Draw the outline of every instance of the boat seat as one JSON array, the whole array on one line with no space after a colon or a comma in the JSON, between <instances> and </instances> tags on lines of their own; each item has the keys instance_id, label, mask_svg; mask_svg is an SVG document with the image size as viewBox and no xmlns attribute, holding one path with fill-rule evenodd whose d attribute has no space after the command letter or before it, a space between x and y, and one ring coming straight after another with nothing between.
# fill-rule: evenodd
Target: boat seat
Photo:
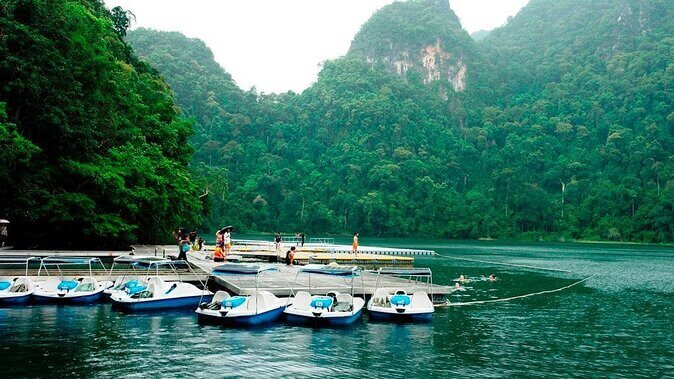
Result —
<instances>
[{"instance_id":1,"label":"boat seat","mask_svg":"<svg viewBox=\"0 0 674 379\"><path fill-rule=\"evenodd\" d=\"M295 294L295 295L292 302L292 307L301 310L307 310L310 308L310 304L312 300L311 298L311 294L308 292L304 291L300 291Z\"/></svg>"},{"instance_id":2,"label":"boat seat","mask_svg":"<svg viewBox=\"0 0 674 379\"><path fill-rule=\"evenodd\" d=\"M126 292L130 295L140 292L146 289L147 287L143 285L135 285L137 286L128 287L126 288Z\"/></svg>"},{"instance_id":3,"label":"boat seat","mask_svg":"<svg viewBox=\"0 0 674 379\"><path fill-rule=\"evenodd\" d=\"M415 308L433 308L433 304L426 292L422 291L418 291L413 294L411 301L411 306Z\"/></svg>"},{"instance_id":4,"label":"boat seat","mask_svg":"<svg viewBox=\"0 0 674 379\"><path fill-rule=\"evenodd\" d=\"M123 284L123 288L126 289L133 288L131 287L136 287L140 285L139 281L134 279L135 280L131 280Z\"/></svg>"},{"instance_id":5,"label":"boat seat","mask_svg":"<svg viewBox=\"0 0 674 379\"><path fill-rule=\"evenodd\" d=\"M213 297L211 303L219 303L222 301L231 297L230 294L225 291L217 291Z\"/></svg>"},{"instance_id":6,"label":"boat seat","mask_svg":"<svg viewBox=\"0 0 674 379\"><path fill-rule=\"evenodd\" d=\"M74 280L63 280L58 284L57 289L58 290L62 290L69 291L75 289L79 284L79 282Z\"/></svg>"},{"instance_id":7,"label":"boat seat","mask_svg":"<svg viewBox=\"0 0 674 379\"><path fill-rule=\"evenodd\" d=\"M352 310L352 305L353 299L351 295L347 294L337 294L336 299L336 303L334 304L333 311L340 312L348 312Z\"/></svg>"},{"instance_id":8,"label":"boat seat","mask_svg":"<svg viewBox=\"0 0 674 379\"><path fill-rule=\"evenodd\" d=\"M78 292L89 292L94 290L95 288L95 287L94 283L88 282L80 285L76 290Z\"/></svg>"},{"instance_id":9,"label":"boat seat","mask_svg":"<svg viewBox=\"0 0 674 379\"><path fill-rule=\"evenodd\" d=\"M224 300L220 302L221 307L224 308L231 308L229 309L235 308L241 305L246 301L246 297L244 296L235 296Z\"/></svg>"},{"instance_id":10,"label":"boat seat","mask_svg":"<svg viewBox=\"0 0 674 379\"><path fill-rule=\"evenodd\" d=\"M410 296L406 295L395 295L390 298L390 303L395 306L406 306L410 304L411 300Z\"/></svg>"},{"instance_id":11,"label":"boat seat","mask_svg":"<svg viewBox=\"0 0 674 379\"><path fill-rule=\"evenodd\" d=\"M9 288L10 288L12 283L8 281L1 281L0 284L0 291L5 290Z\"/></svg>"},{"instance_id":12,"label":"boat seat","mask_svg":"<svg viewBox=\"0 0 674 379\"><path fill-rule=\"evenodd\" d=\"M262 295L258 293L258 294L250 296L247 306L248 310L254 311L257 306L258 310L263 309L266 305L265 299Z\"/></svg>"},{"instance_id":13,"label":"boat seat","mask_svg":"<svg viewBox=\"0 0 674 379\"><path fill-rule=\"evenodd\" d=\"M9 292L18 293L22 292L26 292L28 289L27 290L27 285L24 283L19 283L17 284L16 284L9 289Z\"/></svg>"},{"instance_id":14,"label":"boat seat","mask_svg":"<svg viewBox=\"0 0 674 379\"><path fill-rule=\"evenodd\" d=\"M315 297L311 300L310 305L312 308L325 309L329 309L333 304L334 300L332 297L328 296L318 296L320 297Z\"/></svg>"},{"instance_id":15,"label":"boat seat","mask_svg":"<svg viewBox=\"0 0 674 379\"><path fill-rule=\"evenodd\" d=\"M350 312L352 309L352 304L351 304L348 302L337 302L333 308L334 313L335 312Z\"/></svg>"}]
</instances>

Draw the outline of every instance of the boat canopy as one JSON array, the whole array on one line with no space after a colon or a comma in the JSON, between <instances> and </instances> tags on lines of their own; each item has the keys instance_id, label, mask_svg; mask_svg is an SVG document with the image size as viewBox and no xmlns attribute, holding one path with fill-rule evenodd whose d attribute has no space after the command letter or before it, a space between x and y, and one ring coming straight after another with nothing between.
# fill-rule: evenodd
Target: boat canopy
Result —
<instances>
[{"instance_id":1,"label":"boat canopy","mask_svg":"<svg viewBox=\"0 0 674 379\"><path fill-rule=\"evenodd\" d=\"M50 265L73 264L89 264L98 262L102 264L101 258L91 257L66 257L53 256L42 259L42 265Z\"/></svg>"},{"instance_id":2,"label":"boat canopy","mask_svg":"<svg viewBox=\"0 0 674 379\"><path fill-rule=\"evenodd\" d=\"M261 265L239 264L228 263L213 267L212 273L215 275L255 275L259 274L263 272L268 272L279 271L279 269L270 265Z\"/></svg>"},{"instance_id":3,"label":"boat canopy","mask_svg":"<svg viewBox=\"0 0 674 379\"><path fill-rule=\"evenodd\" d=\"M409 268L409 269L390 267L383 267L378 270L379 274L389 275L410 276L430 276L433 274L429 268Z\"/></svg>"},{"instance_id":4,"label":"boat canopy","mask_svg":"<svg viewBox=\"0 0 674 379\"><path fill-rule=\"evenodd\" d=\"M179 265L188 265L186 261L182 260L171 260L163 258L153 257L145 257L136 260L131 264L137 267L151 269L156 269L162 266L168 266L172 268Z\"/></svg>"},{"instance_id":5,"label":"boat canopy","mask_svg":"<svg viewBox=\"0 0 674 379\"><path fill-rule=\"evenodd\" d=\"M324 265L310 264L300 268L299 272L329 275L338 276L353 276L357 275L360 270L357 266L342 266Z\"/></svg>"},{"instance_id":6,"label":"boat canopy","mask_svg":"<svg viewBox=\"0 0 674 379\"><path fill-rule=\"evenodd\" d=\"M114 263L123 264L131 264L140 261L145 261L149 262L156 261L165 261L169 259L159 257L149 256L127 255L123 255L115 258L113 260Z\"/></svg>"},{"instance_id":7,"label":"boat canopy","mask_svg":"<svg viewBox=\"0 0 674 379\"><path fill-rule=\"evenodd\" d=\"M13 256L3 256L1 257L0 258L0 264L19 264L23 265L27 264L31 261L39 261L42 259L38 257Z\"/></svg>"}]
</instances>

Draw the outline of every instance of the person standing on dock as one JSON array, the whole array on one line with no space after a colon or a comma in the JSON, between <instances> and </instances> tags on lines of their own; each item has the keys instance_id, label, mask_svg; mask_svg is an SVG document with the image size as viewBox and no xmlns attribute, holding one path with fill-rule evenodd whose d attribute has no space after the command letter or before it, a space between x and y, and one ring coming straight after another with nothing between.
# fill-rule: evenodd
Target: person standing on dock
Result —
<instances>
[{"instance_id":1,"label":"person standing on dock","mask_svg":"<svg viewBox=\"0 0 674 379\"><path fill-rule=\"evenodd\" d=\"M281 246L281 239L282 241L281 235L278 231L275 236L275 247L277 251L279 251Z\"/></svg>"},{"instance_id":2,"label":"person standing on dock","mask_svg":"<svg viewBox=\"0 0 674 379\"><path fill-rule=\"evenodd\" d=\"M229 230L226 230L223 235L224 249L225 253L224 251L225 256L228 256L230 252L231 246L231 234Z\"/></svg>"},{"instance_id":3,"label":"person standing on dock","mask_svg":"<svg viewBox=\"0 0 674 379\"><path fill-rule=\"evenodd\" d=\"M303 233L300 234L301 241L301 245L303 248L305 241L305 234Z\"/></svg>"},{"instance_id":4,"label":"person standing on dock","mask_svg":"<svg viewBox=\"0 0 674 379\"><path fill-rule=\"evenodd\" d=\"M187 261L187 253L190 249L190 242L187 234L185 234L180 237L179 244L179 251L178 260L182 260Z\"/></svg>"},{"instance_id":5,"label":"person standing on dock","mask_svg":"<svg viewBox=\"0 0 674 379\"><path fill-rule=\"evenodd\" d=\"M358 236L359 236L358 232L356 232L353 237L352 252L353 254L357 256L358 248Z\"/></svg>"}]
</instances>

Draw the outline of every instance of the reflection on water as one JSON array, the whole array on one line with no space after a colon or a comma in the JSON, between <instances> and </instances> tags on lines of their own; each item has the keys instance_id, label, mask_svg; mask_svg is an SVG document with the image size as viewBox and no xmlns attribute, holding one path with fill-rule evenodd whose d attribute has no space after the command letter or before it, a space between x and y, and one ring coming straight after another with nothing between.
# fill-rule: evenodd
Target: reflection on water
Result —
<instances>
[{"instance_id":1,"label":"reflection on water","mask_svg":"<svg viewBox=\"0 0 674 379\"><path fill-rule=\"evenodd\" d=\"M435 283L450 284L461 274L474 279L449 297L452 303L510 297L562 287L586 276L597 274L591 280L562 292L508 302L438 309L432 323L416 324L370 323L364 315L362 323L342 329L318 329L281 324L253 329L200 325L191 311L127 314L112 310L109 304L90 306L28 306L0 309L0 376L116 376L145 377L149 375L174 377L279 376L433 376L465 375L486 377L519 376L666 376L674 372L672 348L674 341L671 325L674 320L673 252L663 249L586 247L573 245L521 246L470 244L443 245L418 241L412 245L434 248L443 254L509 263L571 270L574 274L559 273L447 259L419 258L416 265L433 267ZM500 279L495 282L481 279L493 272Z\"/></svg>"}]
</instances>

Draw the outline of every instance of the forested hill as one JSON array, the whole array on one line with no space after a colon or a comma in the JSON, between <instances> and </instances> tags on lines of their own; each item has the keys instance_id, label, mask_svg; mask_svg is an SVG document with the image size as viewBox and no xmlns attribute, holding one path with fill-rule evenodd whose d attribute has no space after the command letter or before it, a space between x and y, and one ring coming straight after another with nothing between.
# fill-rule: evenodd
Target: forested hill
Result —
<instances>
[{"instance_id":1,"label":"forested hill","mask_svg":"<svg viewBox=\"0 0 674 379\"><path fill-rule=\"evenodd\" d=\"M212 211L206 224L234 223L244 230L345 233L357 230L370 235L416 235L457 238L519 238L631 240L655 242L673 240L674 215L674 117L672 99L674 81L672 11L667 1L626 1L534 0L503 27L492 31L482 42L473 42L443 0L397 2L380 10L362 27L346 57L325 63L316 83L301 94L261 95L232 90L230 76L220 69L209 70L204 82L227 82L204 103L204 93L183 99L181 88L189 88L195 67L215 67L212 56L199 41L189 40L174 33L141 30L130 33L129 42L163 72L177 92L178 103L201 123L195 165L203 176L216 172L209 197ZM208 118L192 109L211 109ZM192 49L201 53L183 54Z\"/></svg>"},{"instance_id":2,"label":"forested hill","mask_svg":"<svg viewBox=\"0 0 674 379\"><path fill-rule=\"evenodd\" d=\"M3 0L0 6L0 216L12 220L12 238L19 245L53 247L128 247L130 243L166 241L172 229L181 224L197 222L201 212L196 185L192 181L187 167L192 149L186 141L192 132L191 124L180 116L167 85L151 67L137 59L122 39L130 22L127 14L119 9L109 12L99 0L14 1Z\"/></svg>"}]
</instances>

